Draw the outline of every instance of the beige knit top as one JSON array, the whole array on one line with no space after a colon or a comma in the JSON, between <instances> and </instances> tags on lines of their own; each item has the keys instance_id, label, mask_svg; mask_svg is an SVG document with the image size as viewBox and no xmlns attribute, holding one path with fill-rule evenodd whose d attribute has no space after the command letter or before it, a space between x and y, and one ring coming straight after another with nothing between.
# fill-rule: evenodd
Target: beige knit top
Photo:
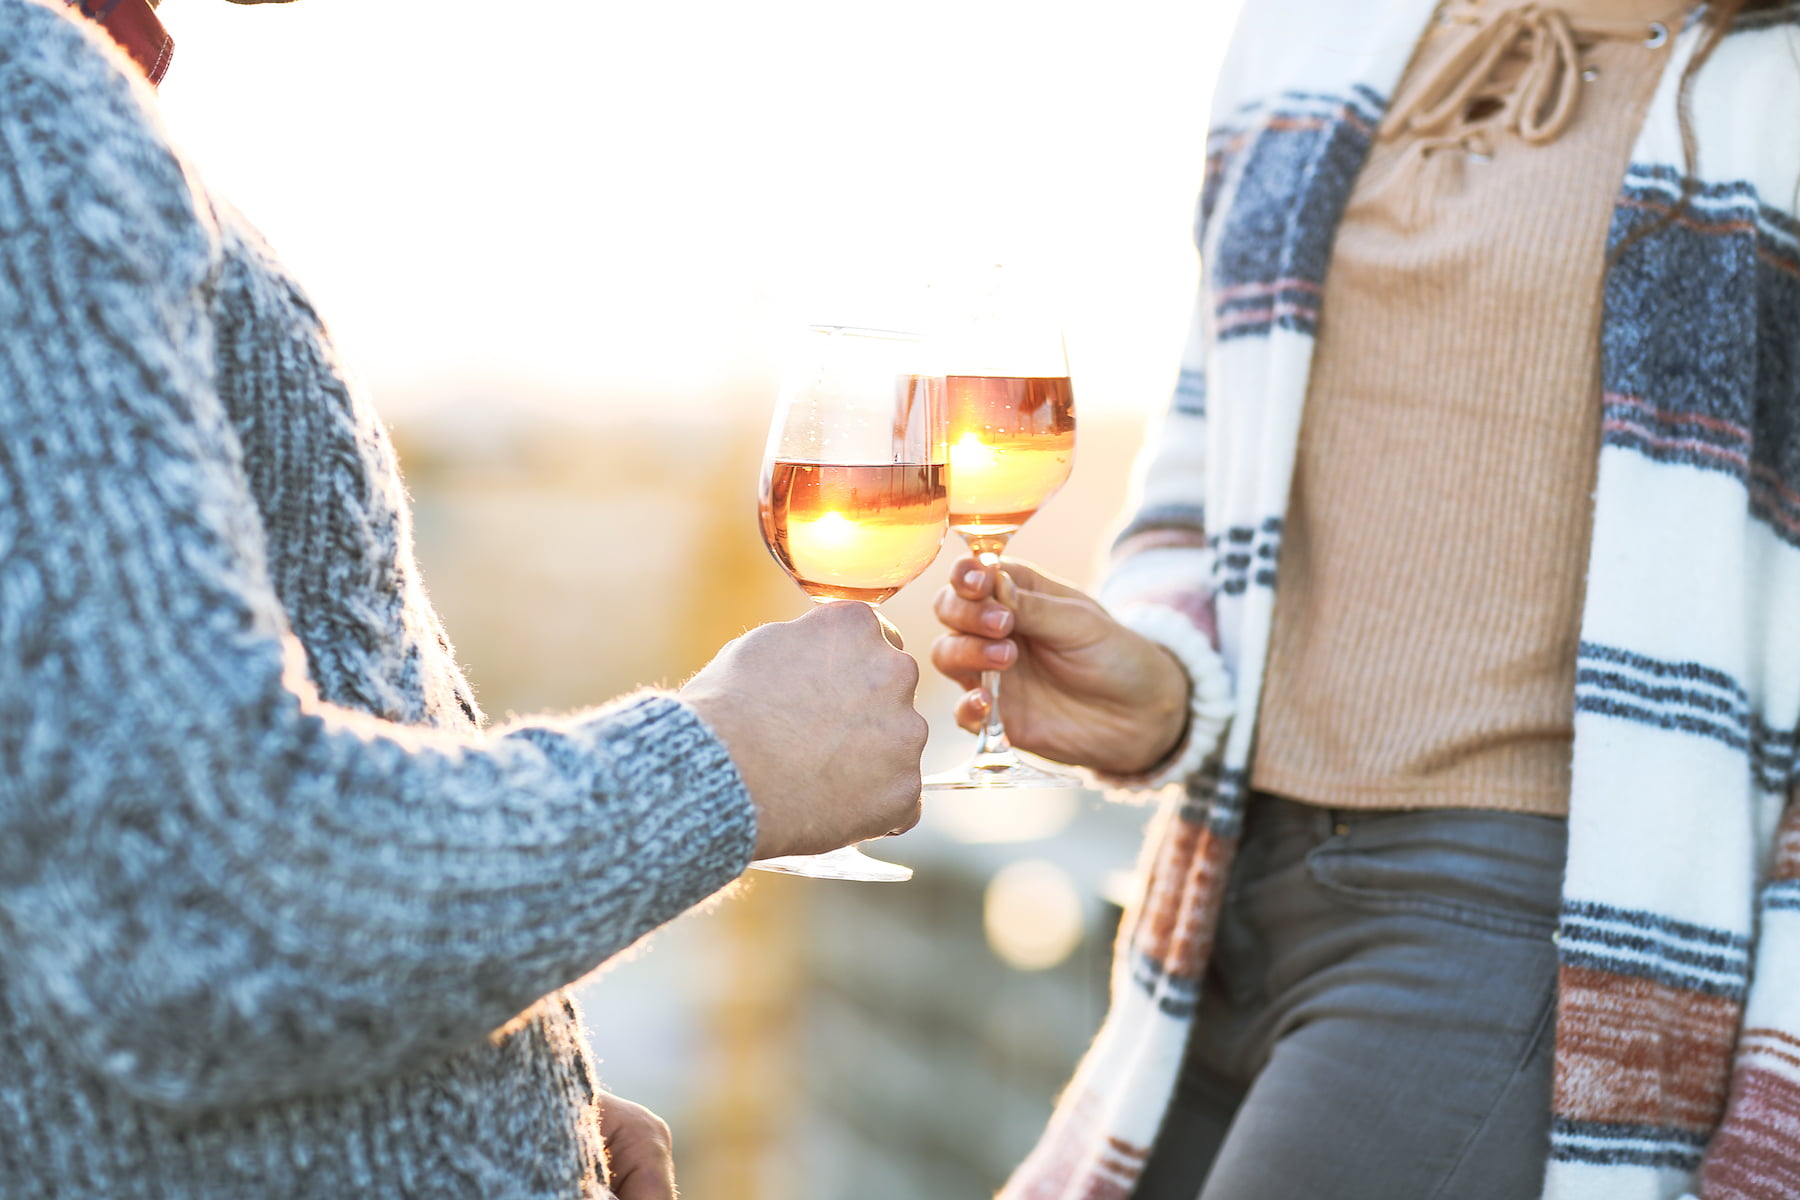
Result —
<instances>
[{"instance_id":1,"label":"beige knit top","mask_svg":"<svg viewBox=\"0 0 1800 1200\"><path fill-rule=\"evenodd\" d=\"M1666 62L1680 10L1675 0L1567 0L1558 8L1515 0L1451 0L1420 44L1349 202L1333 247L1281 558L1278 596L1252 782L1260 790L1336 807L1482 807L1566 815L1573 719L1573 680L1600 418L1599 328L1606 231L1633 141Z\"/></svg>"}]
</instances>

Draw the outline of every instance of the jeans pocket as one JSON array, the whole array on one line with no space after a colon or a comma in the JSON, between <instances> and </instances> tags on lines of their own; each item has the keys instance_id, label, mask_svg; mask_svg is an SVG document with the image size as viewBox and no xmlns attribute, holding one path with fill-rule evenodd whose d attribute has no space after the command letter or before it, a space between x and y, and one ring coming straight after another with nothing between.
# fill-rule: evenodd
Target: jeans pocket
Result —
<instances>
[{"instance_id":1,"label":"jeans pocket","mask_svg":"<svg viewBox=\"0 0 1800 1200\"><path fill-rule=\"evenodd\" d=\"M1566 823L1555 818L1485 810L1433 810L1427 812L1348 814L1336 833L1313 849L1306 859L1313 882L1345 903L1365 911L1428 916L1502 933L1530 937L1548 937L1557 920L1566 847Z\"/></svg>"}]
</instances>

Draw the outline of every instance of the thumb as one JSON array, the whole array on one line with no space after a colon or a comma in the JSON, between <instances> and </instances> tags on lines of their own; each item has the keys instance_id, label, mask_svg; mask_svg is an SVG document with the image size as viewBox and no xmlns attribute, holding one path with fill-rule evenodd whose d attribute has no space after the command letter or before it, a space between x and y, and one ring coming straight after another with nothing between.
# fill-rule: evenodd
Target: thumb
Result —
<instances>
[{"instance_id":1,"label":"thumb","mask_svg":"<svg viewBox=\"0 0 1800 1200\"><path fill-rule=\"evenodd\" d=\"M1009 571L1001 570L996 587L995 598L1014 613L1014 633L1053 646L1066 646L1090 642L1102 634L1109 619L1094 601L1075 589L1063 588L1053 591L1019 586ZM1041 581L1034 579L1027 584Z\"/></svg>"}]
</instances>

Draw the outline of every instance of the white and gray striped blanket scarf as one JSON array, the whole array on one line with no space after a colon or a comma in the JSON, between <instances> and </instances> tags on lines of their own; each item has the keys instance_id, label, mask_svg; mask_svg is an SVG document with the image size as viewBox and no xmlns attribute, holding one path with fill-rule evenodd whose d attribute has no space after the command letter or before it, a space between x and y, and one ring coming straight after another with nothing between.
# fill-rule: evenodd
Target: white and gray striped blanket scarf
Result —
<instances>
[{"instance_id":1,"label":"white and gray striped blanket scarf","mask_svg":"<svg viewBox=\"0 0 1800 1200\"><path fill-rule=\"evenodd\" d=\"M1800 708L1800 371L1800 5L1744 18L1697 76L1692 95L1698 177L1687 209L1628 249L1606 273L1602 338L1604 422L1577 677L1569 859L1562 902L1555 1075L1544 1196L1556 1200L1800 1197L1800 804L1793 803ZM1198 736L1177 767L1182 786L1157 815L1144 850L1142 892L1127 913L1116 948L1111 1010L1036 1149L1001 1192L1002 1200L1100 1200L1128 1196L1157 1131L1180 1061L1240 823L1274 603L1280 543L1324 277L1335 228L1393 90L1435 2L1394 0L1378 12L1336 0L1261 0L1246 7L1217 93L1199 232L1203 290L1179 387L1140 468L1136 506L1102 595L1115 612L1180 653L1200 681L1199 728L1223 728L1223 742ZM1671 212L1688 172L1676 112L1676 82L1705 30L1695 21L1683 32L1622 179L1609 235L1612 245ZM1218 655L1195 627L1216 611ZM1240 716L1219 719L1227 686Z\"/></svg>"}]
</instances>

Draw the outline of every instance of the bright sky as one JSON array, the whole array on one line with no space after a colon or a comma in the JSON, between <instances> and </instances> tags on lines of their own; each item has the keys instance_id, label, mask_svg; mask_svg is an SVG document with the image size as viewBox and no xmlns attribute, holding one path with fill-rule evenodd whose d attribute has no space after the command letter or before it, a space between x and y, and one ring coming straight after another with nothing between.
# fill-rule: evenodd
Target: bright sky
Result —
<instances>
[{"instance_id":1,"label":"bright sky","mask_svg":"<svg viewBox=\"0 0 1800 1200\"><path fill-rule=\"evenodd\" d=\"M1137 410L1160 405L1172 381L1197 269L1188 235L1202 170L1206 102L1237 0L758 0L314 0L244 9L221 0L165 0L160 12L178 47L163 93L166 118L209 182L260 226L320 304L346 358L393 416L427 404L487 405L547 394L581 407L645 402L690 413L771 386L784 333L799 321L872 320L931 277L1001 260L1056 280L1082 407Z\"/></svg>"}]
</instances>

